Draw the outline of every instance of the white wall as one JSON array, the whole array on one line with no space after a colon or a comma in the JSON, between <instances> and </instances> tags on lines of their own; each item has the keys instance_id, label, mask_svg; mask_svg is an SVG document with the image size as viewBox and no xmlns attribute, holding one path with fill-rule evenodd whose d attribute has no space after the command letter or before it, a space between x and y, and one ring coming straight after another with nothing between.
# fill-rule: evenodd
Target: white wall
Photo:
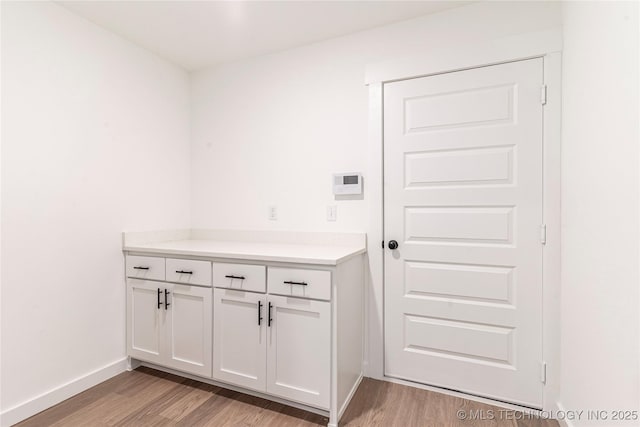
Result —
<instances>
[{"instance_id":1,"label":"white wall","mask_svg":"<svg viewBox=\"0 0 640 427\"><path fill-rule=\"evenodd\" d=\"M3 412L125 356L125 294L121 240L121 231L188 227L190 212L189 98L188 73L51 3L2 3L2 264L1 407Z\"/></svg>"},{"instance_id":2,"label":"white wall","mask_svg":"<svg viewBox=\"0 0 640 427\"><path fill-rule=\"evenodd\" d=\"M560 27L560 5L552 2L485 2L463 7L291 50L233 63L194 73L192 80L192 224L197 228L274 229L333 231L366 231L368 215L367 151L368 92L363 83L366 64L419 53L441 52L443 48L492 40L517 34ZM335 172L364 172L365 199L334 201L330 175ZM337 222L326 222L326 206L338 205ZM277 205L279 218L276 222L266 219L269 204Z\"/></svg>"},{"instance_id":3,"label":"white wall","mask_svg":"<svg viewBox=\"0 0 640 427\"><path fill-rule=\"evenodd\" d=\"M637 410L640 401L639 380L639 278L639 169L638 48L638 3L590 2L571 2L563 5L564 41L563 64L562 233L562 349L561 404L566 409ZM625 425L607 420L600 425ZM584 418L573 425L589 425ZM627 424L638 425L638 420Z\"/></svg>"},{"instance_id":4,"label":"white wall","mask_svg":"<svg viewBox=\"0 0 640 427\"><path fill-rule=\"evenodd\" d=\"M50 3L2 3L2 294L1 407L3 412L57 386L124 357L124 291L119 234L122 230L145 230L177 227L356 231L368 229L367 192L362 200L333 200L329 177L332 172L363 171L367 190L367 90L363 83L366 64L473 43L561 26L560 3L485 2L296 49L224 65L192 74L190 106L188 77L183 71ZM638 405L639 253L638 158L637 48L630 30L637 27L637 4L564 4L563 258L562 405L567 409L607 409ZM325 222L327 204L338 204L338 222ZM267 205L277 204L279 221L267 221ZM189 108L193 133L189 156Z\"/></svg>"},{"instance_id":5,"label":"white wall","mask_svg":"<svg viewBox=\"0 0 640 427\"><path fill-rule=\"evenodd\" d=\"M454 49L468 44L489 43L521 34L559 28L561 24L561 5L556 2L483 2L299 48L192 73L192 225L197 228L276 229L332 231L373 231L380 228L373 215L370 224L372 172L368 171L369 153L379 148L368 146L368 90L364 83L366 65L414 55L437 56L447 48ZM371 253L367 289L367 333L365 371L368 376L382 377L383 371L381 255ZM334 200L330 185L331 172L364 172L365 195L362 200ZM325 213L327 204L338 205L338 222L327 222ZM268 204L278 205L279 221L268 221L267 216ZM298 176L299 182L289 180Z\"/></svg>"}]
</instances>

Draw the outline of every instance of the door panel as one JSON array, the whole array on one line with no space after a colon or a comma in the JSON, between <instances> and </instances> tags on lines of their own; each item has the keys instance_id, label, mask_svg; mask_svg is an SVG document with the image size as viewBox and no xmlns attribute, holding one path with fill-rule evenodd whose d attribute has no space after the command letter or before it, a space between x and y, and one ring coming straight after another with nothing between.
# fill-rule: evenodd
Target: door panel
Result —
<instances>
[{"instance_id":1,"label":"door panel","mask_svg":"<svg viewBox=\"0 0 640 427\"><path fill-rule=\"evenodd\" d=\"M211 311L212 299L212 289L203 287L173 284L166 283L169 292L167 299L169 305L164 309L166 316L166 364L170 367L199 375L211 377L212 356L211 352L212 344L212 315Z\"/></svg>"},{"instance_id":2,"label":"door panel","mask_svg":"<svg viewBox=\"0 0 640 427\"><path fill-rule=\"evenodd\" d=\"M541 408L542 386L539 376L542 353L542 246L539 239L542 222L542 110L540 92L543 81L543 64L541 58L384 84L384 193L385 241L398 240L399 249L385 251L385 375L462 391Z\"/></svg>"},{"instance_id":3,"label":"door panel","mask_svg":"<svg viewBox=\"0 0 640 427\"><path fill-rule=\"evenodd\" d=\"M513 147L505 147L491 148L464 149L430 152L406 153L404 161L405 171L405 187L445 186L449 185L468 186L494 184L511 184L513 180Z\"/></svg>"},{"instance_id":4,"label":"door panel","mask_svg":"<svg viewBox=\"0 0 640 427\"><path fill-rule=\"evenodd\" d=\"M218 380L263 392L266 390L266 338L265 334L267 321L266 316L267 311L265 295L241 291L225 289L214 289L214 334L213 357L213 378Z\"/></svg>"},{"instance_id":5,"label":"door panel","mask_svg":"<svg viewBox=\"0 0 640 427\"><path fill-rule=\"evenodd\" d=\"M422 296L449 297L453 298L483 300L498 303L512 303L513 267L494 267L458 264L434 263L414 261L405 261L405 295L418 297Z\"/></svg>"},{"instance_id":6,"label":"door panel","mask_svg":"<svg viewBox=\"0 0 640 427\"><path fill-rule=\"evenodd\" d=\"M512 346L513 330L514 329L466 322L445 320L437 318L425 316L405 315L405 348L417 353L451 355L470 359L491 361L508 364L513 363L513 350Z\"/></svg>"},{"instance_id":7,"label":"door panel","mask_svg":"<svg viewBox=\"0 0 640 427\"><path fill-rule=\"evenodd\" d=\"M405 231L404 240L408 242L414 241L421 242L439 242L444 241L466 243L477 243L508 244L512 243L514 207L507 206L503 207L405 207L404 213Z\"/></svg>"},{"instance_id":8,"label":"door panel","mask_svg":"<svg viewBox=\"0 0 640 427\"><path fill-rule=\"evenodd\" d=\"M471 127L488 126L500 124L510 124L514 122L514 100L516 92L515 84L509 83L498 86L488 86L462 85L456 89L452 87L447 90L439 90L429 93L420 93L404 99L404 132L409 133L420 133L448 129L457 129L465 127Z\"/></svg>"}]
</instances>

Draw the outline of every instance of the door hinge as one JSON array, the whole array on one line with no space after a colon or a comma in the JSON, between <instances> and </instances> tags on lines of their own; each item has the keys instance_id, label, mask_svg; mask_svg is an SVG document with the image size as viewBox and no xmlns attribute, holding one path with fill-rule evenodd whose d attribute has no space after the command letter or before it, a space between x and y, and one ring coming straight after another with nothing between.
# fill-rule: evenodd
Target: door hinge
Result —
<instances>
[{"instance_id":1,"label":"door hinge","mask_svg":"<svg viewBox=\"0 0 640 427\"><path fill-rule=\"evenodd\" d=\"M542 244L546 244L547 236L546 224L542 224L540 228L540 240Z\"/></svg>"},{"instance_id":2,"label":"door hinge","mask_svg":"<svg viewBox=\"0 0 640 427\"><path fill-rule=\"evenodd\" d=\"M547 101L547 86L545 85L544 84L541 88L541 103L542 105L546 105Z\"/></svg>"},{"instance_id":3,"label":"door hinge","mask_svg":"<svg viewBox=\"0 0 640 427\"><path fill-rule=\"evenodd\" d=\"M547 366L546 362L542 361L541 364L540 379L543 384L546 384L546 371Z\"/></svg>"}]
</instances>

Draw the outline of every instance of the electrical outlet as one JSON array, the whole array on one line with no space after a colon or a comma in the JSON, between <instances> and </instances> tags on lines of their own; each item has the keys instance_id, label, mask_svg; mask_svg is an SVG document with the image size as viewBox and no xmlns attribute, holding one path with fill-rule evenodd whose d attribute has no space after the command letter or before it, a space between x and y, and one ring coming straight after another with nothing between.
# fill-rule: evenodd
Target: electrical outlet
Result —
<instances>
[{"instance_id":1,"label":"electrical outlet","mask_svg":"<svg viewBox=\"0 0 640 427\"><path fill-rule=\"evenodd\" d=\"M273 221L277 220L277 207L274 205L270 205L268 208L268 219Z\"/></svg>"},{"instance_id":2,"label":"electrical outlet","mask_svg":"<svg viewBox=\"0 0 640 427\"><path fill-rule=\"evenodd\" d=\"M330 205L328 206L327 207L327 221L331 221L332 222L336 221L337 217L337 206L335 205Z\"/></svg>"}]
</instances>

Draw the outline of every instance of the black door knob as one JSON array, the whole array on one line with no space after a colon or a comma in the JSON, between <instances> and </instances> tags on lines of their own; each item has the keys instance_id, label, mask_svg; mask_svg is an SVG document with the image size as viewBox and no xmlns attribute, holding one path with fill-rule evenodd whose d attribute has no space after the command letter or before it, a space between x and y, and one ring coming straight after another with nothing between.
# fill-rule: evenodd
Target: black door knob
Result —
<instances>
[{"instance_id":1,"label":"black door knob","mask_svg":"<svg viewBox=\"0 0 640 427\"><path fill-rule=\"evenodd\" d=\"M394 250L398 248L398 242L394 240L390 240L388 243L388 248L392 250Z\"/></svg>"}]
</instances>

